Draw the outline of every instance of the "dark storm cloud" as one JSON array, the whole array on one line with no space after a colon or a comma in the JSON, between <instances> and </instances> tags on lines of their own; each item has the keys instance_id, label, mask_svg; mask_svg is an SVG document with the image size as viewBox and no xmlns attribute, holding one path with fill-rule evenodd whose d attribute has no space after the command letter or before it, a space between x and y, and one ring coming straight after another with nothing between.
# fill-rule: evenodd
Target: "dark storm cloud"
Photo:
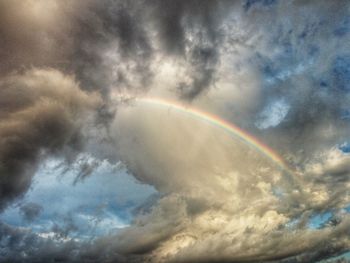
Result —
<instances>
[{"instance_id":1,"label":"dark storm cloud","mask_svg":"<svg viewBox=\"0 0 350 263\"><path fill-rule=\"evenodd\" d=\"M208 89L211 84L215 81L215 69L217 65L218 61L218 57L217 50L212 47L199 47L194 47L190 56L190 60L192 65L194 69L189 83L180 83L178 87L180 94L181 98L185 99L192 100L202 93L204 91Z\"/></svg>"},{"instance_id":2,"label":"dark storm cloud","mask_svg":"<svg viewBox=\"0 0 350 263\"><path fill-rule=\"evenodd\" d=\"M72 54L75 41L73 37L75 30L73 17L77 9L84 10L89 2L81 3L70 1L63 1L59 3L55 1L0 1L0 89L0 132L1 136L0 145L0 210L18 197L23 195L29 187L38 162L48 154L57 154L64 150L69 155L73 155L69 152L80 151L83 141L80 130L82 124L79 119L90 109L96 108L98 95L83 93L73 75L66 76L62 71L66 72L71 71L67 65ZM103 116L107 114L99 114Z\"/></svg>"},{"instance_id":3,"label":"dark storm cloud","mask_svg":"<svg viewBox=\"0 0 350 263\"><path fill-rule=\"evenodd\" d=\"M214 83L216 66L219 61L219 45L222 35L220 28L225 12L225 8L232 5L228 2L210 1L155 1L151 4L147 1L139 1L133 2L105 0L101 2L92 3L87 10L76 19L75 32L76 41L73 46L74 54L72 58L73 63L71 67L81 80L85 88L101 89L107 93L111 89L126 89L137 92L144 92L149 89L154 73L152 66L155 62L155 55L170 56L175 60L179 60L189 64L189 81L180 82L178 90L182 98L193 99L207 89Z\"/></svg>"},{"instance_id":4,"label":"dark storm cloud","mask_svg":"<svg viewBox=\"0 0 350 263\"><path fill-rule=\"evenodd\" d=\"M121 1L111 1L105 0L100 2L93 2L86 12L79 15L76 22L76 29L75 42L73 48L75 51L72 58L73 63L71 67L81 80L84 88L98 89L105 93L112 88L135 88L146 89L152 74L149 65L152 52L152 48L145 28L142 14L142 10L132 3ZM132 78L138 78L140 83L132 81Z\"/></svg>"},{"instance_id":5,"label":"dark storm cloud","mask_svg":"<svg viewBox=\"0 0 350 263\"><path fill-rule=\"evenodd\" d=\"M226 14L225 9L234 6L227 1L170 1L156 1L154 9L155 13L154 19L156 24L156 30L159 30L160 45L164 48L165 52L171 55L176 59L183 59L190 64L189 72L190 81L179 83L178 90L182 98L192 100L210 87L215 80L215 70L219 61L219 54L220 42L222 39L222 34L220 27Z\"/></svg>"},{"instance_id":6,"label":"dark storm cloud","mask_svg":"<svg viewBox=\"0 0 350 263\"><path fill-rule=\"evenodd\" d=\"M119 262L123 263L130 262L139 262L140 257L136 256L131 256L127 258L118 254L110 250L110 243L113 240L107 239L96 242L77 241L73 239L67 239L54 232L51 232L39 235L26 228L19 228L13 227L2 222L0 222L0 261L12 263L35 262L41 263L54 262L72 263L89 262L93 263L108 262Z\"/></svg>"},{"instance_id":7,"label":"dark storm cloud","mask_svg":"<svg viewBox=\"0 0 350 263\"><path fill-rule=\"evenodd\" d=\"M138 1L134 2L105 0L101 1L62 1L58 3L52 0L48 1L27 2L17 1L1 1L0 42L1 46L0 55L2 62L0 72L7 72L31 66L51 66L73 74L79 79L82 89L99 90L107 100L110 89L126 89L138 92L144 92L149 89L155 69L153 67L155 55L172 56L174 60L179 60L187 63L189 68L188 75L189 80L179 80L178 91L182 98L193 99L211 86L215 81L215 69L220 60L219 51L223 33L220 28L229 7L234 5L228 1L154 1Z\"/></svg>"},{"instance_id":8,"label":"dark storm cloud","mask_svg":"<svg viewBox=\"0 0 350 263\"><path fill-rule=\"evenodd\" d=\"M3 262L44 262L79 262L75 256L75 250L80 249L79 244L73 241L69 241L65 242L56 240L50 237L41 237L27 229L19 228L15 228L1 222L0 223L0 260Z\"/></svg>"},{"instance_id":9,"label":"dark storm cloud","mask_svg":"<svg viewBox=\"0 0 350 263\"><path fill-rule=\"evenodd\" d=\"M219 27L227 13L225 13L225 8L231 7L229 1L202 1L198 0L188 1L173 1L169 0L161 1L155 1L150 9L154 9L152 13L156 24L156 29L158 29L160 34L161 43L167 53L180 55L185 53L186 45L188 40L187 31L193 29L192 33L200 32L201 35L198 36L202 42L206 42L215 43L220 37ZM143 4L147 4L146 0Z\"/></svg>"},{"instance_id":10,"label":"dark storm cloud","mask_svg":"<svg viewBox=\"0 0 350 263\"><path fill-rule=\"evenodd\" d=\"M0 208L3 209L7 204L23 194L29 188L33 174L36 168L37 162L47 154L59 154L63 151L79 151L82 144L82 134L80 130L83 124L77 118L84 115L98 103L98 97L82 92L72 78L65 76L56 70L38 70L34 69L20 74L12 74L0 80L0 114L1 118L0 125L0 174L1 178L0 185Z\"/></svg>"}]
</instances>

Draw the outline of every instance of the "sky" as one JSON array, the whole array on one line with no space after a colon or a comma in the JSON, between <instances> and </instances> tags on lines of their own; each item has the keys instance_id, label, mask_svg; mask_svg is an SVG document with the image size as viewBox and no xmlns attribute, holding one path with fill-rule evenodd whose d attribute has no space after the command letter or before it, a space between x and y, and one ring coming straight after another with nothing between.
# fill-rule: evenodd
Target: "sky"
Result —
<instances>
[{"instance_id":1,"label":"sky","mask_svg":"<svg viewBox=\"0 0 350 263\"><path fill-rule=\"evenodd\" d=\"M167 263L178 262L341 263L350 262L350 4L348 0L139 0L133 1L111 0L0 0L0 262L89 262L93 263L132 262Z\"/></svg>"}]
</instances>

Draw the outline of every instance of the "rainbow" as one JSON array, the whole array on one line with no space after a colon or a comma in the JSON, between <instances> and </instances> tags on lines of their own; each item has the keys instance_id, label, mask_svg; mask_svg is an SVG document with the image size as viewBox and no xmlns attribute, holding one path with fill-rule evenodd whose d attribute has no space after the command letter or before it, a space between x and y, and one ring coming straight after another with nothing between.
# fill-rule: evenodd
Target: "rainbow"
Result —
<instances>
[{"instance_id":1,"label":"rainbow","mask_svg":"<svg viewBox=\"0 0 350 263\"><path fill-rule=\"evenodd\" d=\"M194 117L207 122L215 126L240 139L244 142L263 154L273 161L280 168L285 171L289 172L289 168L281 156L272 149L247 132L242 129L234 124L227 121L217 116L207 112L187 106L171 101L159 98L149 97L139 97L134 100L139 102L144 103L165 107L172 108L182 113L188 114Z\"/></svg>"}]
</instances>

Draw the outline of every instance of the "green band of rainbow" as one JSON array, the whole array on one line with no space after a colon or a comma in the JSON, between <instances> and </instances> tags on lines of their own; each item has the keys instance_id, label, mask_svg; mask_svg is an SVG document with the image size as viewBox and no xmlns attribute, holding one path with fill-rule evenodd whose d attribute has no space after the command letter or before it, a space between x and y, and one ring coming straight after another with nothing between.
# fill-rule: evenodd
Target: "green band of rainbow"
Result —
<instances>
[{"instance_id":1,"label":"green band of rainbow","mask_svg":"<svg viewBox=\"0 0 350 263\"><path fill-rule=\"evenodd\" d=\"M173 108L178 111L183 113L188 114L202 120L206 121L214 126L218 127L236 137L240 138L242 141L251 146L266 156L279 166L282 170L289 171L288 167L285 163L281 156L272 149L256 138L251 135L247 132L235 125L217 116L210 113L199 110L192 107L182 105L178 103L171 101L159 98L149 97L144 97L142 98L136 98L136 101L147 103L160 106Z\"/></svg>"}]
</instances>

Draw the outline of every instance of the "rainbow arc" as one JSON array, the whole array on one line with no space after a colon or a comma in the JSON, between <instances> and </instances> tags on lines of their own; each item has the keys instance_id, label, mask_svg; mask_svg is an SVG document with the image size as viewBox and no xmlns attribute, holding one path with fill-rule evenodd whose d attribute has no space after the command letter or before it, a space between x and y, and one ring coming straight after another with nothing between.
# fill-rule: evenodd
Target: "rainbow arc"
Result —
<instances>
[{"instance_id":1,"label":"rainbow arc","mask_svg":"<svg viewBox=\"0 0 350 263\"><path fill-rule=\"evenodd\" d=\"M249 145L266 156L276 164L281 169L290 173L290 171L287 165L281 156L271 148L262 142L260 140L234 124L223 119L218 116L189 106L186 106L176 102L159 98L149 97L143 97L139 98L136 98L136 101L149 104L170 108L174 109L179 112L190 115L213 125L240 139L245 143Z\"/></svg>"}]
</instances>

